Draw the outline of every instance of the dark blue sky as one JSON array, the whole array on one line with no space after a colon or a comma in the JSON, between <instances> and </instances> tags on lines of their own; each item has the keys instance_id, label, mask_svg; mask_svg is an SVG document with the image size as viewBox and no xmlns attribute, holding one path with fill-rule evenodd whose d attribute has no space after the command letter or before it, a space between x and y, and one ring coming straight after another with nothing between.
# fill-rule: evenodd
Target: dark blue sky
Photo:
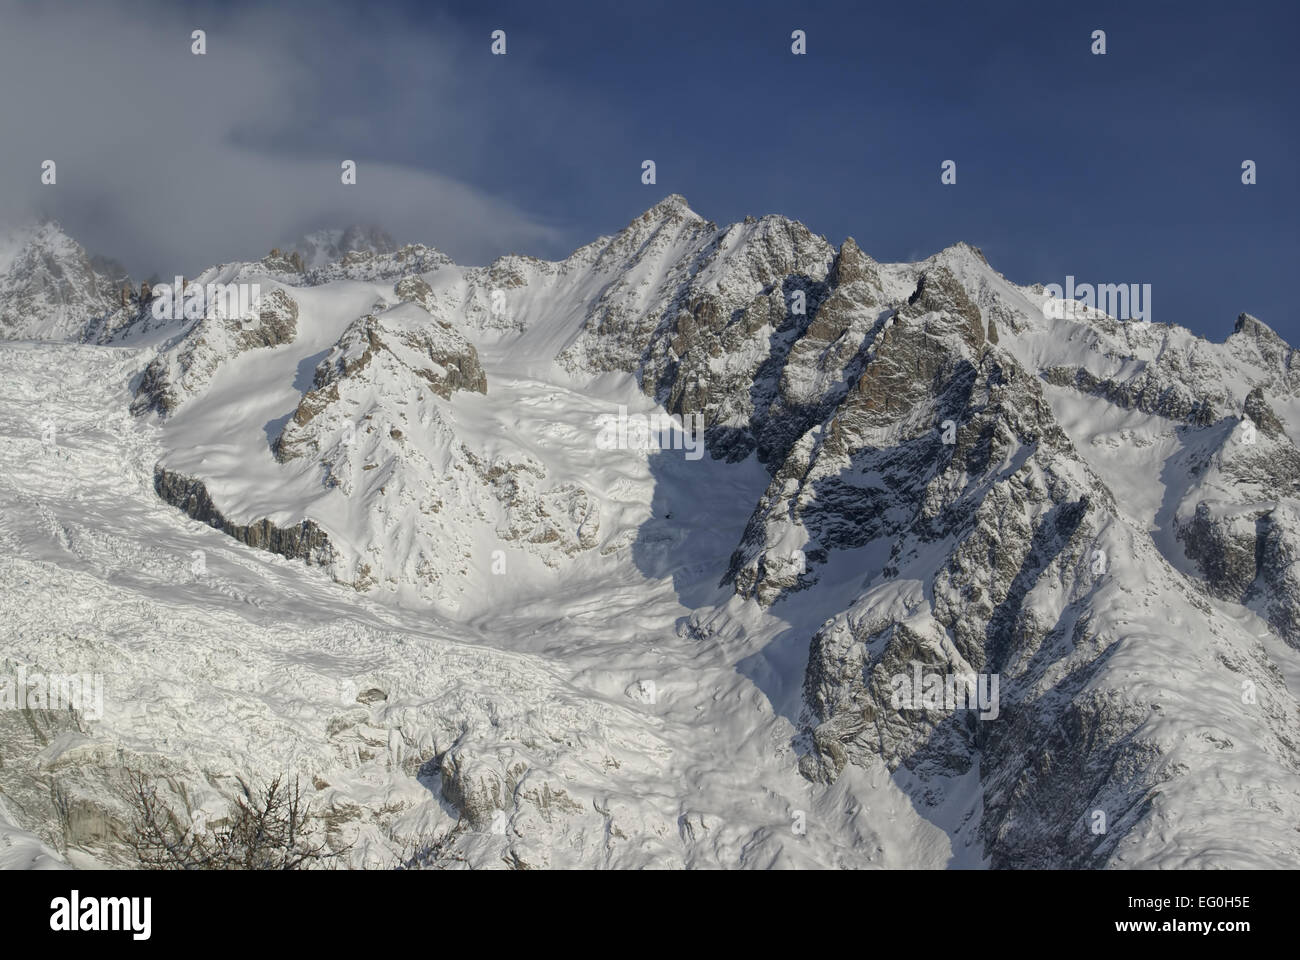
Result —
<instances>
[{"instance_id":1,"label":"dark blue sky","mask_svg":"<svg viewBox=\"0 0 1300 960\"><path fill-rule=\"evenodd\" d=\"M512 251L554 257L620 226L668 193L683 193L699 213L720 223L767 213L784 213L837 243L849 235L878 260L918 259L961 239L982 247L992 265L1016 282L1152 283L1153 317L1222 340L1240 310L1255 313L1293 342L1300 342L1300 320L1287 294L1300 256L1296 44L1300 4L1177 2L796 3L494 2L165 5L119 0L131 28L115 39L99 73L141 64L152 71L128 105L143 119L134 126L101 100L113 80L70 82L67 110L90 109L107 118L93 151L120 137L131 167L153 164L134 193L140 217L163 186L182 198L213 194L206 218L212 232L223 215L235 222L219 247L225 257L257 255L269 230L304 226L306 199L276 201L346 156L362 165L356 197L403 240L426 240L466 260ZM460 203L458 220L421 214L420 180L389 178L401 191L379 205L378 165L454 183L511 208L527 227L458 244L480 201ZM186 113L162 94L185 82L184 104L219 113L220 140L241 152L202 169L215 144L183 157L151 143L149 129L173 131ZM95 240L130 242L110 195L129 192L109 183L100 199L69 163L60 215ZM236 164L252 158L259 179L276 185L234 209L251 177ZM210 56L188 56L189 24L208 28ZM68 70L94 51L44 51ZM489 34L507 30L508 56L491 56ZM790 32L807 31L808 54L791 55ZM957 161L957 185L940 185L940 163ZM1106 30L1108 54L1090 54L1092 30ZM1258 184L1241 185L1241 162L1257 162ZM41 142L19 161L32 167L53 148ZM657 185L639 181L644 159L657 162ZM120 48L150 30L146 56ZM79 33L59 24L57 35L74 44Z\"/></svg>"},{"instance_id":2,"label":"dark blue sky","mask_svg":"<svg viewBox=\"0 0 1300 960\"><path fill-rule=\"evenodd\" d=\"M574 245L619 226L664 193L682 192L698 212L719 222L780 211L836 242L851 234L877 259L916 259L960 239L980 245L993 265L1017 282L1062 282L1068 272L1085 281L1153 283L1154 318L1222 339L1240 310L1256 313L1297 342L1300 322L1289 295L1300 254L1297 3L800 3L517 3L452 3L440 17L418 3L406 14L415 33L448 21L487 50L491 29L507 30L509 55L465 61L464 89L477 107L462 130L419 129L401 144L369 143L375 154L433 166L496 193L559 226ZM808 34L808 55L791 55L789 33L798 26ZM957 160L958 184L940 185L940 162ZM658 185L640 184L641 160L657 161ZM1106 30L1108 54L1091 55L1091 31ZM1258 164L1257 185L1239 182L1245 158ZM330 69L332 51L322 51L321 69Z\"/></svg>"}]
</instances>

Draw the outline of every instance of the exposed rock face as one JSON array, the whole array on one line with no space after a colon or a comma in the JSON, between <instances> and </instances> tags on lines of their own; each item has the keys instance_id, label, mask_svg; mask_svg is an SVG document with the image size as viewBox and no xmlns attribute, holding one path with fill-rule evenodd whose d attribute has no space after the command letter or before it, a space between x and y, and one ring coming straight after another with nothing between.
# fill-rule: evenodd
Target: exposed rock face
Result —
<instances>
[{"instance_id":1,"label":"exposed rock face","mask_svg":"<svg viewBox=\"0 0 1300 960\"><path fill-rule=\"evenodd\" d=\"M521 451L501 448L492 437L460 437L445 402L458 393L486 394L489 386L474 346L446 321L435 320L421 304L432 302L428 282L417 276L399 280L394 293L404 302L354 321L317 365L312 384L272 445L276 458L287 465L309 457L324 468L324 485L378 516L405 516L401 524L388 520L380 527L369 522L360 549L334 572L336 577L363 590L412 580L430 590L447 581L469 553L477 525L487 525L501 544L526 547L550 566L597 545L601 519L597 502L579 483L554 480L543 463ZM407 555L398 563L392 559L394 539L400 540Z\"/></svg>"},{"instance_id":2,"label":"exposed rock face","mask_svg":"<svg viewBox=\"0 0 1300 960\"><path fill-rule=\"evenodd\" d=\"M1204 501L1197 504L1195 514L1180 525L1179 534L1188 557L1194 561L1215 595L1240 602L1245 600L1259 573L1257 565L1261 551L1261 521L1268 515L1252 513L1228 517L1215 516L1210 504Z\"/></svg>"},{"instance_id":3,"label":"exposed rock face","mask_svg":"<svg viewBox=\"0 0 1300 960\"><path fill-rule=\"evenodd\" d=\"M450 258L433 248L417 243L387 251L363 250L348 251L339 259L314 268L309 268L304 275L304 282L317 285L341 279L364 280L376 280L395 279L429 272L452 264Z\"/></svg>"},{"instance_id":4,"label":"exposed rock face","mask_svg":"<svg viewBox=\"0 0 1300 960\"><path fill-rule=\"evenodd\" d=\"M275 454L283 461L321 450L321 436L309 427L328 406L338 404L350 391L363 390L373 381L393 382L415 380L424 384L434 395L447 400L455 390L466 390L486 394L488 384L474 347L463 336L443 325L435 324L424 309L408 302L378 315L366 315L351 324L315 370L312 389L303 396L294 415L274 443Z\"/></svg>"},{"instance_id":5,"label":"exposed rock face","mask_svg":"<svg viewBox=\"0 0 1300 960\"><path fill-rule=\"evenodd\" d=\"M188 397L202 389L220 366L245 351L278 346L293 341L297 332L298 307L296 301L281 289L274 289L262 299L256 319L226 317L218 310L210 310L208 315L194 322L187 332L148 365L138 385L132 411L137 414L154 411L162 415L170 414Z\"/></svg>"},{"instance_id":6,"label":"exposed rock face","mask_svg":"<svg viewBox=\"0 0 1300 960\"><path fill-rule=\"evenodd\" d=\"M1015 358L987 341L980 311L949 269L927 270L908 302L874 332L860 377L831 416L802 437L779 468L731 564L737 592L770 605L791 589L773 570L772 558L797 543L815 566L842 551L875 544L885 563L865 572L863 597L813 636L804 688L810 749L800 766L813 780L834 780L848 763L906 769L922 803L940 803L946 782L978 770L985 784L981 837L994 863L1082 863L1093 855L1077 832L1048 850L1041 845L1042 808L1081 817L1077 796L1128 811L1145 786L1114 775L1093 753L1100 739L1122 752L1146 713L1138 706L1120 709L1073 677L1063 695L1060 677L1095 669L1100 649L1087 631L1087 599L1097 582L1093 559L1118 516L1107 486L1080 461L1035 379ZM916 671L942 676L996 675L1001 703L988 723L949 708L898 708L893 682ZM1049 581L1061 595L1054 614L1028 605L1030 592ZM1060 735L1061 710L1067 706L1081 742ZM1031 780L1023 767L1026 755L1042 758ZM898 584L928 585L899 595Z\"/></svg>"},{"instance_id":7,"label":"exposed rock face","mask_svg":"<svg viewBox=\"0 0 1300 960\"><path fill-rule=\"evenodd\" d=\"M432 315L437 311L435 296L429 283L419 276L409 276L401 279L394 285L394 292L400 302L412 302L419 305ZM439 319L437 323L445 329L449 329L452 325L445 320Z\"/></svg>"},{"instance_id":8,"label":"exposed rock face","mask_svg":"<svg viewBox=\"0 0 1300 960\"><path fill-rule=\"evenodd\" d=\"M1179 576L1149 540L1133 537L1107 484L1080 459L1033 376L996 347L979 352L959 297L930 318L923 354L883 345L880 388L851 395L825 432L839 442L840 461L818 466L832 440L795 448L805 457L777 472L762 526L751 525L736 577L737 588L770 603L788 588L765 578L763 544L790 543L789 525L803 527L810 561L877 539L890 558L878 574L866 570L862 597L814 635L804 684L808 746L800 767L814 780L835 779L847 764L881 763L906 776L919 803L941 805L955 782L977 771L983 787L978 835L994 866L1099 866L1114 862L1121 836L1150 820L1155 795L1194 787L1167 759L1160 685L1135 688L1111 669L1125 618L1146 605L1209 612L1196 584ZM1235 600L1251 594L1258 558L1272 552L1283 570L1291 553L1265 519L1243 516L1238 535L1203 509L1181 532L1214 588ZM974 711L897 704L894 683L916 671L939 677L986 675L999 679L1000 707L987 723ZM910 367L930 389L920 408L922 425L946 417L959 425L952 446L926 445L906 430L908 388L893 372ZM1215 642L1204 632L1190 645L1175 629L1162 644L1212 663ZM1257 730L1274 756L1287 756L1291 724L1278 720ZM798 494L826 478L870 476L868 487L816 489L815 497ZM1238 661L1233 667L1260 684L1272 668L1265 662ZM1267 613L1275 628L1294 621L1294 608L1271 602ZM1102 811L1111 832L1100 836L1088 832L1095 811ZM966 377L944 377L964 360L972 365ZM1238 714L1240 736L1254 722Z\"/></svg>"},{"instance_id":9,"label":"exposed rock face","mask_svg":"<svg viewBox=\"0 0 1300 960\"><path fill-rule=\"evenodd\" d=\"M967 425L951 454L893 455L881 472L898 478L911 471L928 496L888 509L899 522L879 524L872 532L891 542L887 567L876 577L868 576L865 597L814 635L805 684L811 750L800 765L812 779L834 779L848 763L884 762L892 771L903 768L914 778L922 803L939 803L946 781L978 770L984 784L981 837L995 865L1030 862L1081 865L1091 854L1077 832L1045 850L1041 843L1046 809L1056 824L1083 816L1085 803L1128 811L1133 788L1095 756L1100 742L1107 756L1128 749L1146 709L1108 710L1104 696L1083 689L1103 648L1087 627L1087 597L1098 581L1092 560L1113 518L1102 484L1074 459L1062 435L1052 431L1033 380L1021 373L989 385L976 381L977 403L962 414ZM944 678L968 675L997 678L999 702L986 723L977 712L895 702L895 677L910 678L914 670ZM1061 597L1049 611L1028 602L1030 594L1042 583L1053 583ZM929 581L928 589L890 600L895 583ZM1060 734L1061 709L1069 709L1079 740ZM941 544L948 555L931 576L934 547ZM1033 773L1025 769L1026 757L1038 758Z\"/></svg>"},{"instance_id":10,"label":"exposed rock face","mask_svg":"<svg viewBox=\"0 0 1300 960\"><path fill-rule=\"evenodd\" d=\"M1252 388L1289 395L1300 387L1300 369L1292 365L1292 349L1262 322L1244 313L1237 320L1233 333L1222 346L1193 336L1179 328L1150 323L1121 323L1103 315L1090 317L1087 323L1078 324L1093 351L1088 363L1051 366L1042 371L1045 378L1054 385L1069 386L1105 399L1109 404L1203 427L1216 423L1225 412L1240 409L1240 393L1234 398L1224 381L1225 363L1251 368Z\"/></svg>"},{"instance_id":11,"label":"exposed rock face","mask_svg":"<svg viewBox=\"0 0 1300 960\"><path fill-rule=\"evenodd\" d=\"M155 489L160 498L178 508L194 519L201 521L252 547L273 552L291 559L300 559L316 565L328 565L334 560L334 552L327 535L310 519L291 527L279 527L266 518L243 526L227 519L214 504L203 482L199 479L174 473L159 466L155 471Z\"/></svg>"},{"instance_id":12,"label":"exposed rock face","mask_svg":"<svg viewBox=\"0 0 1300 960\"><path fill-rule=\"evenodd\" d=\"M768 442L779 447L792 433L781 416L791 406L801 414L811 401L789 380L783 395L780 374L783 358L804 333L819 302L829 296L826 280L837 259L835 249L801 225L779 217L769 217L721 230L690 212L682 198L674 196L662 202L617 236L596 257L592 269L598 271L631 257L632 269L622 270L588 309L580 338L560 356L560 362L592 371L615 370L639 371L645 389L675 415L703 414L711 455L739 461L754 450L765 427L773 430ZM848 240L842 282L846 298L857 295L872 303L870 263ZM825 324L812 335L850 341L862 330L835 329L831 307ZM809 345L795 360L830 370L834 357L823 359ZM845 302L839 324L851 324ZM657 278L653 286L640 282L643 275ZM837 349L852 350L849 344L837 343ZM760 457L776 455L764 448Z\"/></svg>"},{"instance_id":13,"label":"exposed rock face","mask_svg":"<svg viewBox=\"0 0 1300 960\"><path fill-rule=\"evenodd\" d=\"M1279 381L1294 383L1293 368L1294 348L1263 322L1249 314L1241 313L1235 322L1233 334L1226 343L1236 357L1250 361L1262 370L1272 373L1266 382L1270 386L1276 386Z\"/></svg>"},{"instance_id":14,"label":"exposed rock face","mask_svg":"<svg viewBox=\"0 0 1300 960\"><path fill-rule=\"evenodd\" d=\"M550 548L568 557L597 546L600 529L599 505L588 491L578 484L570 482L547 485L548 476L544 464L529 458L494 457L488 462L463 446L460 453L481 481L488 485L504 512L495 532L503 543L521 542ZM546 555L547 562L555 566L555 561Z\"/></svg>"},{"instance_id":15,"label":"exposed rock face","mask_svg":"<svg viewBox=\"0 0 1300 960\"><path fill-rule=\"evenodd\" d=\"M1209 397L1199 396L1180 382L1160 375L1159 371L1149 369L1124 381L1101 378L1080 367L1054 367L1043 374L1050 383L1059 386L1069 386L1081 391L1097 395L1117 406L1186 422L1196 426L1207 426L1216 420L1216 403L1220 409L1227 397L1219 392Z\"/></svg>"},{"instance_id":16,"label":"exposed rock face","mask_svg":"<svg viewBox=\"0 0 1300 960\"><path fill-rule=\"evenodd\" d=\"M978 311L946 269L938 268L923 276L908 304L864 330L867 339L857 347L850 372L857 375L849 387L827 398L822 419L808 424L779 466L734 555L726 578L740 594L769 605L786 590L785 559L792 547L800 547L812 563L823 561L831 550L856 548L939 516L940 471L948 456L960 468L998 463L1011 441L994 417L974 418L989 403L997 404L1008 391L1006 380L1015 376L1014 361L987 353ZM944 432L950 434L951 446L943 444Z\"/></svg>"},{"instance_id":17,"label":"exposed rock face","mask_svg":"<svg viewBox=\"0 0 1300 960\"><path fill-rule=\"evenodd\" d=\"M342 229L322 230L309 234L298 241L292 252L305 264L305 268L318 269L344 259L350 253L382 255L395 252L399 247L391 236L380 227L373 225L350 225Z\"/></svg>"},{"instance_id":18,"label":"exposed rock face","mask_svg":"<svg viewBox=\"0 0 1300 960\"><path fill-rule=\"evenodd\" d=\"M317 388L326 386L343 377L353 376L370 362L378 351L385 351L429 383L429 390L446 400L456 389L486 393L487 382L474 347L458 333L433 326L426 317L410 317L410 311L397 308L379 318L372 316L364 317L345 332L335 349L322 363L315 382ZM407 322L396 323L399 318Z\"/></svg>"},{"instance_id":19,"label":"exposed rock face","mask_svg":"<svg viewBox=\"0 0 1300 960\"><path fill-rule=\"evenodd\" d=\"M709 277L699 265L750 224L712 233L669 205L629 235L673 249L677 259L655 273L669 278L630 320L606 303L587 319L586 337L603 336L603 349L579 340L560 358L640 372L644 389L674 411L705 413L712 455L736 460L755 451L773 475L723 579L766 608L813 587L850 550L864 551L859 598L830 617L812 639L804 689L805 775L832 781L849 765L883 764L903 776L919 803L939 808L968 775L982 782L978 837L994 865L1096 866L1116 862L1122 843L1150 830L1157 797L1193 791L1196 781L1169 758L1169 737L1190 736L1194 726L1164 715L1159 686L1134 689L1118 677L1114 663L1136 608L1163 610L1141 624L1168 655L1218 669L1216 646L1232 628L1197 629L1211 614L1201 582L1179 571L1190 559L1216 596L1252 605L1275 631L1293 642L1297 617L1294 449L1265 392L1300 392L1289 347L1255 318L1243 317L1226 344L1216 345L1163 325L1122 323L1095 311L1055 323L1041 313L1041 290L1013 288L964 244L919 265L878 265L847 242L824 266L795 273L799 233L792 227L744 237ZM1169 481L1167 529L1182 541L1186 558L1132 532L1134 521L1059 419L1079 403L1151 417L1152 426L1171 423L1184 446L1164 467L1190 482ZM1001 713L995 722L950 709L898 708L892 681L917 668L938 675L990 674L1000 679ZM1232 704L1236 674L1286 700L1267 659L1246 653L1252 641L1236 634L1237 654L1215 693ZM1258 736L1270 757L1289 757L1297 726L1277 711L1253 734L1255 720L1237 709L1230 724L1239 736ZM1250 419L1257 440L1231 442L1232 410ZM700 611L684 630L709 639L717 616ZM1093 834L1088 820L1099 810L1109 819L1110 834ZM806 315L794 313L792 291L802 291Z\"/></svg>"},{"instance_id":20,"label":"exposed rock face","mask_svg":"<svg viewBox=\"0 0 1300 960\"><path fill-rule=\"evenodd\" d=\"M119 309L123 282L130 282L120 264L100 258L92 258L52 221L7 237L0 237L0 339L82 340L93 321Z\"/></svg>"},{"instance_id":21,"label":"exposed rock face","mask_svg":"<svg viewBox=\"0 0 1300 960\"><path fill-rule=\"evenodd\" d=\"M1224 422L1202 445L1192 448L1186 458L1186 472L1195 478L1182 497L1174 517L1175 530L1185 552L1214 596L1257 608L1273 628L1291 645L1300 647L1300 540L1300 454L1267 400L1262 386L1252 388L1242 404L1243 418Z\"/></svg>"},{"instance_id":22,"label":"exposed rock face","mask_svg":"<svg viewBox=\"0 0 1300 960\"><path fill-rule=\"evenodd\" d=\"M1281 422L1268 404L1262 387L1254 386L1246 398L1244 404L1244 411L1246 415L1255 425L1259 432L1270 439L1277 440L1283 436L1285 431Z\"/></svg>"}]
</instances>

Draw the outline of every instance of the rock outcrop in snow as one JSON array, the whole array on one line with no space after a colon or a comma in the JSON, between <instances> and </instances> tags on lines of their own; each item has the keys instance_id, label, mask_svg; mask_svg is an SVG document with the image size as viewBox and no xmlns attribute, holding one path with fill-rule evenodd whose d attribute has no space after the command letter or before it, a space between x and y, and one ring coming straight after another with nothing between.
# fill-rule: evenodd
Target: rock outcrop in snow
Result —
<instances>
[{"instance_id":1,"label":"rock outcrop in snow","mask_svg":"<svg viewBox=\"0 0 1300 960\"><path fill-rule=\"evenodd\" d=\"M256 314L247 318L226 316L222 310L210 310L146 367L131 409L138 414L153 410L164 415L171 413L185 398L202 390L220 366L249 350L274 347L291 342L297 333L298 306L294 299L279 288L269 292L256 308Z\"/></svg>"}]
</instances>

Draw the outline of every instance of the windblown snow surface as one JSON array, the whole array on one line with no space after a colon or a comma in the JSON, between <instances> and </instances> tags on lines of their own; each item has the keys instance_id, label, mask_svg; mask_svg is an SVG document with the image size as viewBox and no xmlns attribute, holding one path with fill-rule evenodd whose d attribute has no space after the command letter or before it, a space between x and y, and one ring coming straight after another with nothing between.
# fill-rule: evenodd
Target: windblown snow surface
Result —
<instances>
[{"instance_id":1,"label":"windblown snow surface","mask_svg":"<svg viewBox=\"0 0 1300 960\"><path fill-rule=\"evenodd\" d=\"M219 820L242 782L299 774L348 866L384 867L433 844L443 867L681 867L1286 866L1300 859L1299 652L1284 598L1293 566L1289 535L1258 534L1259 517L1290 531L1295 490L1233 457L1291 451L1300 434L1300 383L1287 346L1251 317L1222 345L1163 324L1129 325L1094 312L1050 320L1041 288L1012 285L963 244L918 264L879 264L778 217L718 229L673 198L558 264L511 256L485 268L461 268L426 248L350 247L328 264L320 237L297 275L280 259L216 267L195 280L260 284L262 323L152 319L148 305L106 302L77 337L0 343L0 677L17 671L102 676L102 711L0 710L0 867L126 865L124 773L145 772L188 818ZM912 660L1002 674L999 718L881 723L870 680ZM598 447L601 417L666 411L706 415L709 453ZM884 391L907 402L887 420L854 421L853 404L887 362L912 379ZM1233 442L1252 390L1263 385L1275 421L1249 450ZM949 462L937 438L941 420L977 424L964 460ZM911 329L951 364L932 371L897 346ZM808 295L808 322L786 318L791 280ZM1240 552L1249 567L1238 585L1221 571ZM780 559L802 550L808 565L788 576ZM944 377L964 385L956 408Z\"/></svg>"}]
</instances>

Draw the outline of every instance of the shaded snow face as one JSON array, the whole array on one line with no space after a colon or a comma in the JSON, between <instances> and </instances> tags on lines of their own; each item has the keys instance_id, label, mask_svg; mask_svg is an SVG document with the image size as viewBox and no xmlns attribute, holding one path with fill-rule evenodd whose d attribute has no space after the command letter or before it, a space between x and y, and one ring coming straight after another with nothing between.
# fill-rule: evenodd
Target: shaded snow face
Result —
<instances>
[{"instance_id":1,"label":"shaded snow face","mask_svg":"<svg viewBox=\"0 0 1300 960\"><path fill-rule=\"evenodd\" d=\"M604 414L597 419L596 449L603 451L618 450L664 451L681 450L686 460L700 460L704 453L704 417L700 414L693 414L685 418L671 414L629 414L626 405L619 405L617 414Z\"/></svg>"},{"instance_id":2,"label":"shaded snow face","mask_svg":"<svg viewBox=\"0 0 1300 960\"><path fill-rule=\"evenodd\" d=\"M1276 866L1300 856L1297 763L1299 386L1289 345L1251 316L1218 345L1166 324L1127 322L1077 298L1011 285L965 244L912 264L879 264L848 239L838 247L779 216L718 228L674 196L558 263L517 256L465 269L434 250L363 233L321 235L295 253L205 270L192 284L257 284L263 293L255 326L219 314L165 320L129 297L80 344L19 345L0 354L0 416L10 439L0 489L11 659L49 672L103 674L103 716L38 714L36 730L0 719L7 757L0 785L46 816L21 825L55 848L110 858L123 812L112 803L116 756L187 787L175 800L191 815L220 816L235 774L302 771L356 865L389 864L417 841L442 866ZM52 786L76 800L70 825L51 806Z\"/></svg>"}]
</instances>

